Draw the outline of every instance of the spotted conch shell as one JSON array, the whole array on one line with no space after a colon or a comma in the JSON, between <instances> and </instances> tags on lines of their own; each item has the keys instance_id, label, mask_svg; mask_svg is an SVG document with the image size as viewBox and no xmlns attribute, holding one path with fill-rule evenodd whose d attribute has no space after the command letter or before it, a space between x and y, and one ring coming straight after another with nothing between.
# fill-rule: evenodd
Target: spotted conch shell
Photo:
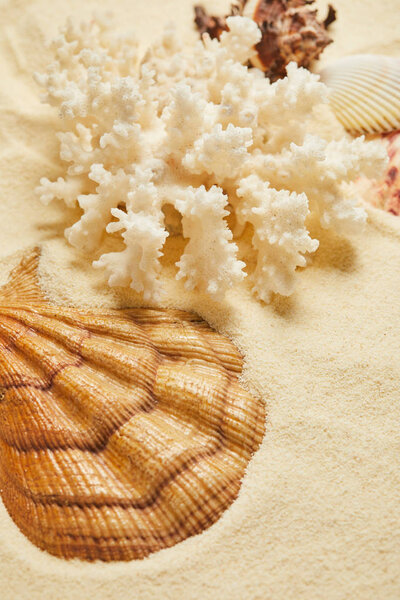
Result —
<instances>
[{"instance_id":1,"label":"spotted conch shell","mask_svg":"<svg viewBox=\"0 0 400 600\"><path fill-rule=\"evenodd\" d=\"M24 258L0 293L0 492L7 510L21 531L37 546L59 557L110 561L142 558L203 531L216 521L237 496L247 464L260 443L264 432L264 406L238 383L243 360L231 342L214 331L199 316L176 310L129 309L123 310L86 310L55 305L45 299L37 282L38 249Z\"/></svg>"},{"instance_id":2,"label":"spotted conch shell","mask_svg":"<svg viewBox=\"0 0 400 600\"><path fill-rule=\"evenodd\" d=\"M333 62L320 72L321 79L330 89L330 103L338 119L347 130L354 134L365 133L369 134L390 132L400 128L400 58L369 54L359 54L345 57Z\"/></svg>"}]
</instances>

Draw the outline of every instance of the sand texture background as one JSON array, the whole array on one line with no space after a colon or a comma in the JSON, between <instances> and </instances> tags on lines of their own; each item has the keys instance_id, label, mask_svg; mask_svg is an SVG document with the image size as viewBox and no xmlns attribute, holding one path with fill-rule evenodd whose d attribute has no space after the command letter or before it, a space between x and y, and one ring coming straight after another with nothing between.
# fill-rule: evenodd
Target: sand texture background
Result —
<instances>
[{"instance_id":1,"label":"sand texture background","mask_svg":"<svg viewBox=\"0 0 400 600\"><path fill-rule=\"evenodd\" d=\"M238 499L215 525L204 533L141 561L110 564L60 560L38 550L19 531L0 502L0 600L136 599L195 600L398 600L400 596L400 222L399 218L370 208L366 232L344 240L330 233L317 232L321 243L312 264L299 274L297 291L290 299L277 298L268 306L262 305L251 296L248 282L228 294L225 302L217 306L200 295L185 293L179 283L169 280L167 304L195 310L220 331L228 334L245 353L244 384L265 399L268 414L267 431L262 447L251 462ZM32 70L42 70L50 58L43 42L53 36L67 15L88 18L94 9L114 9L117 25L135 28L145 45L158 35L166 21L174 15L183 34L191 38L191 0L104 0L100 3L92 0L12 0L0 3L2 22L0 26L0 282L4 281L23 249L39 242L42 246L41 275L44 289L55 301L114 306L139 303L138 297L104 289L102 275L87 268L87 261L66 245L63 236L65 212L61 203L42 207L32 193L41 175L53 177L60 173L54 113L38 101L39 93L31 77ZM335 0L340 16L332 31L336 41L324 54L324 61L349 53L370 51L396 55L400 50L400 1ZM165 261L165 280L172 272L171 258ZM217 11L224 12L227 1L214 2Z\"/></svg>"}]
</instances>

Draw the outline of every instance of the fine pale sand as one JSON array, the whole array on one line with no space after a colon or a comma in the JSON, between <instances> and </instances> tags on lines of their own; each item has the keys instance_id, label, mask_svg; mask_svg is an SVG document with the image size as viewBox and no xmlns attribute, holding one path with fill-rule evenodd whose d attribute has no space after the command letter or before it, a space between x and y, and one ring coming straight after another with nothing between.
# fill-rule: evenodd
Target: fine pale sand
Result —
<instances>
[{"instance_id":1,"label":"fine pale sand","mask_svg":"<svg viewBox=\"0 0 400 600\"><path fill-rule=\"evenodd\" d=\"M194 310L235 341L245 355L244 385L264 397L268 413L267 432L261 448L250 464L239 497L218 523L202 534L142 561L115 564L66 562L45 554L25 540L0 503L0 599L5 600L132 599L333 600L397 600L400 596L400 471L399 467L400 377L400 218L371 209L365 232L346 240L319 231L321 245L310 267L299 273L297 291L290 299L277 298L267 307L252 298L247 283L228 295L223 305L213 305L203 297L187 294L177 282L167 282L167 304ZM52 36L68 14L86 18L99 3L79 0L12 0L2 5L0 68L0 165L0 282L4 281L23 248L42 243L41 273L43 286L55 301L114 306L140 302L137 297L105 289L101 274L87 268L87 262L65 244L62 234L65 224L62 204L40 207L32 192L40 175L57 176L59 167L54 129L56 121L47 107L40 105L30 71L42 69L50 56L43 46L44 39ZM400 48L397 36L399 1L335 0L341 18L333 30L337 41L327 50L325 60L350 52L370 51L396 54ZM157 36L166 20L174 16L185 35L190 35L191 0L102 0L101 8L114 8L117 23L135 28L145 43ZM222 13L227 3L221 0L213 4ZM165 275L174 273L166 259Z\"/></svg>"}]
</instances>

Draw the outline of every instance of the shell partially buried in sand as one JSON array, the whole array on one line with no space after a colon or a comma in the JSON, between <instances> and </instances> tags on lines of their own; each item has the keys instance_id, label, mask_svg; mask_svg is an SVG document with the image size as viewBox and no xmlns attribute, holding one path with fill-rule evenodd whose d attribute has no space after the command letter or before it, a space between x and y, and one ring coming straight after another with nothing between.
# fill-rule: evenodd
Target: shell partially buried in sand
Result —
<instances>
[{"instance_id":1,"label":"shell partially buried in sand","mask_svg":"<svg viewBox=\"0 0 400 600\"><path fill-rule=\"evenodd\" d=\"M22 532L36 545L59 557L109 561L141 558L201 532L215 522L236 497L248 462L262 440L265 414L262 402L252 396L237 383L243 360L230 341L215 332L196 315L174 310L129 309L123 310L81 310L54 305L45 300L36 281L38 251L34 250L26 256L0 294L0 491L6 508Z\"/></svg>"}]
</instances>

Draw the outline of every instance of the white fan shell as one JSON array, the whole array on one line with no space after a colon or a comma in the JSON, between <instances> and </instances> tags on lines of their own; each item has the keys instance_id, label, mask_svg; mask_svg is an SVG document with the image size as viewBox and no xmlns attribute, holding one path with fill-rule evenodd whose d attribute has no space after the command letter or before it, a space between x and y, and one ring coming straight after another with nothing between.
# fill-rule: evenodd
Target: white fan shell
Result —
<instances>
[{"instance_id":1,"label":"white fan shell","mask_svg":"<svg viewBox=\"0 0 400 600\"><path fill-rule=\"evenodd\" d=\"M383 133L400 129L400 59L381 55L361 54L342 58L328 65L320 73L321 79L330 89L330 103L338 119L349 132L357 134L362 133Z\"/></svg>"}]
</instances>

